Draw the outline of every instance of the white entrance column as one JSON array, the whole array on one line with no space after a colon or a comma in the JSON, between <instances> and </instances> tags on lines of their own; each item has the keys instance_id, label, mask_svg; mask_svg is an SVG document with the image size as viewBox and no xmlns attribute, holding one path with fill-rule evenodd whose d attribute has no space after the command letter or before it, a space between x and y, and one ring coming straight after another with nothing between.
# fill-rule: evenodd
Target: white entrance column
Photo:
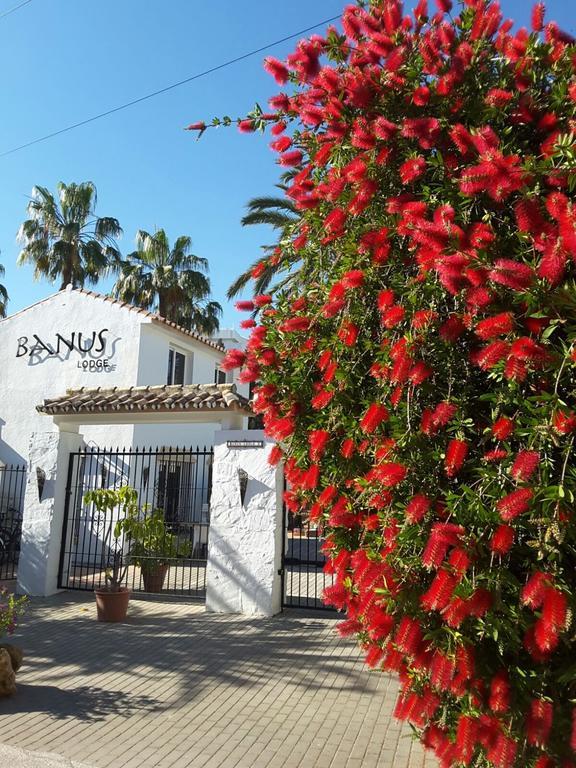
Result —
<instances>
[{"instance_id":1,"label":"white entrance column","mask_svg":"<svg viewBox=\"0 0 576 768\"><path fill-rule=\"evenodd\" d=\"M83 446L83 439L75 426L69 425L52 432L35 432L31 437L22 527L22 534L18 568L17 592L33 596L48 596L56 593L66 495L69 455Z\"/></svg>"},{"instance_id":2,"label":"white entrance column","mask_svg":"<svg viewBox=\"0 0 576 768\"><path fill-rule=\"evenodd\" d=\"M282 609L281 578L280 574L283 525L282 502L283 479L282 469L269 465L268 458L274 443L266 438L260 430L244 431L218 431L215 435L208 551L206 609L213 612L268 616L278 613Z\"/></svg>"}]
</instances>

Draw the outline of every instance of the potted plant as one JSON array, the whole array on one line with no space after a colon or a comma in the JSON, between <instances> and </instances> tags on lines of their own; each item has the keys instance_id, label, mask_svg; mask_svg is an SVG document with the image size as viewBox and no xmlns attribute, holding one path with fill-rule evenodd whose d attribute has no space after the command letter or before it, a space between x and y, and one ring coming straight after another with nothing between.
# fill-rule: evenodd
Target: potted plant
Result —
<instances>
[{"instance_id":1,"label":"potted plant","mask_svg":"<svg viewBox=\"0 0 576 768\"><path fill-rule=\"evenodd\" d=\"M92 503L98 512L111 515L111 520L106 530L104 539L105 569L105 587L95 589L98 620L106 622L122 622L126 617L130 595L130 589L122 585L126 577L128 564L123 551L127 542L123 537L125 522L138 513L137 494L136 489L126 486L115 490L103 489L88 491L84 496L84 504ZM118 518L114 523L113 514L118 509Z\"/></svg>"},{"instance_id":2,"label":"potted plant","mask_svg":"<svg viewBox=\"0 0 576 768\"><path fill-rule=\"evenodd\" d=\"M167 530L163 510L157 509L150 511L148 507L135 513L132 509L123 522L123 529L130 542L130 562L140 568L142 575L145 591L155 593L160 592L170 565L170 561L177 557L189 555L189 545L180 543L177 536Z\"/></svg>"}]
</instances>

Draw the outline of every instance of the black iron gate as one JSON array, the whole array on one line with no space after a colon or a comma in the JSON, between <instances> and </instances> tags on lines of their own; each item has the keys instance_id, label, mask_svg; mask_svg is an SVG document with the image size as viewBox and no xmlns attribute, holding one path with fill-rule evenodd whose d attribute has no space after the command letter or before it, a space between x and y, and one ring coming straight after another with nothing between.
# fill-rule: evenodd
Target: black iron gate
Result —
<instances>
[{"instance_id":1,"label":"black iron gate","mask_svg":"<svg viewBox=\"0 0 576 768\"><path fill-rule=\"evenodd\" d=\"M22 528L22 519L26 478L26 467L15 465L0 466L0 580L11 580L16 578Z\"/></svg>"},{"instance_id":2,"label":"black iron gate","mask_svg":"<svg viewBox=\"0 0 576 768\"><path fill-rule=\"evenodd\" d=\"M113 450L94 448L71 453L69 464L58 585L63 589L91 590L105 586L107 571L115 560L127 568L124 584L135 592L157 592L200 599L205 599L210 497L213 453L212 449L157 448ZM98 512L93 505L84 503L85 492L96 489L116 489L128 485L137 489L142 518L161 510L164 521L165 538L169 536L174 556L163 558L166 573L161 587L150 578L145 586L140 563L135 563L130 551L130 542L114 538L113 533L119 512ZM149 557L145 562L152 567L154 558Z\"/></svg>"},{"instance_id":3,"label":"black iron gate","mask_svg":"<svg viewBox=\"0 0 576 768\"><path fill-rule=\"evenodd\" d=\"M325 610L333 610L330 606L325 605L322 600L323 589L332 584L333 578L331 574L324 573L325 557L321 550L322 541L315 526L301 516L286 510L285 520L282 573L283 577L283 603L285 607L315 608Z\"/></svg>"}]
</instances>

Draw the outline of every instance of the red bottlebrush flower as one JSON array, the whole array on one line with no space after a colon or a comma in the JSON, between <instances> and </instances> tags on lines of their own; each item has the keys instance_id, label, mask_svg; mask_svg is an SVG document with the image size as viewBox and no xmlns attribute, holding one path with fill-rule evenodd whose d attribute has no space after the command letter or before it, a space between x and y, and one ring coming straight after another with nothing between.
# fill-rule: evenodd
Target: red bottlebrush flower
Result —
<instances>
[{"instance_id":1,"label":"red bottlebrush flower","mask_svg":"<svg viewBox=\"0 0 576 768\"><path fill-rule=\"evenodd\" d=\"M455 315L451 315L448 319L440 328L439 332L442 339L447 342L453 343L466 331L466 327L460 318Z\"/></svg>"},{"instance_id":2,"label":"red bottlebrush flower","mask_svg":"<svg viewBox=\"0 0 576 768\"><path fill-rule=\"evenodd\" d=\"M430 97L430 89L426 86L418 86L413 93L412 98L413 103L417 106L424 106L429 103Z\"/></svg>"},{"instance_id":3,"label":"red bottlebrush flower","mask_svg":"<svg viewBox=\"0 0 576 768\"><path fill-rule=\"evenodd\" d=\"M232 349L227 351L220 365L221 369L225 371L230 371L241 367L246 361L246 353L240 349Z\"/></svg>"},{"instance_id":4,"label":"red bottlebrush flower","mask_svg":"<svg viewBox=\"0 0 576 768\"><path fill-rule=\"evenodd\" d=\"M508 456L508 451L501 449L493 449L486 452L483 456L484 461L496 463L503 460Z\"/></svg>"},{"instance_id":5,"label":"red bottlebrush flower","mask_svg":"<svg viewBox=\"0 0 576 768\"><path fill-rule=\"evenodd\" d=\"M339 610L344 610L346 606L350 596L345 586L340 581L336 581L335 583L325 588L322 595L323 602L333 606Z\"/></svg>"},{"instance_id":6,"label":"red bottlebrush flower","mask_svg":"<svg viewBox=\"0 0 576 768\"><path fill-rule=\"evenodd\" d=\"M493 603L493 595L487 590L482 588L478 588L467 601L468 611L470 615L479 618L483 616L491 607Z\"/></svg>"},{"instance_id":7,"label":"red bottlebrush flower","mask_svg":"<svg viewBox=\"0 0 576 768\"><path fill-rule=\"evenodd\" d=\"M255 126L253 120L249 119L246 119L238 121L238 128L241 133L251 133L255 131Z\"/></svg>"},{"instance_id":8,"label":"red bottlebrush flower","mask_svg":"<svg viewBox=\"0 0 576 768\"><path fill-rule=\"evenodd\" d=\"M563 630L565 628L567 616L567 600L565 594L553 587L548 587L544 589L543 604L541 619L542 625L557 631Z\"/></svg>"},{"instance_id":9,"label":"red bottlebrush flower","mask_svg":"<svg viewBox=\"0 0 576 768\"><path fill-rule=\"evenodd\" d=\"M528 481L538 466L540 461L540 454L536 451L520 451L517 455L512 467L511 472L512 477L518 481L524 482Z\"/></svg>"},{"instance_id":10,"label":"red bottlebrush flower","mask_svg":"<svg viewBox=\"0 0 576 768\"><path fill-rule=\"evenodd\" d=\"M421 156L417 156L404 162L400 167L399 171L401 180L403 184L409 184L422 176L426 169L426 162L425 158Z\"/></svg>"},{"instance_id":11,"label":"red bottlebrush flower","mask_svg":"<svg viewBox=\"0 0 576 768\"><path fill-rule=\"evenodd\" d=\"M361 430L367 434L372 434L382 422L389 420L389 413L386 407L377 403L372 403L368 408L360 423Z\"/></svg>"},{"instance_id":12,"label":"red bottlebrush flower","mask_svg":"<svg viewBox=\"0 0 576 768\"><path fill-rule=\"evenodd\" d=\"M330 438L330 433L325 430L319 429L320 430L315 430L309 433L308 440L310 448L310 459L313 461L318 461L324 453L327 444Z\"/></svg>"},{"instance_id":13,"label":"red bottlebrush flower","mask_svg":"<svg viewBox=\"0 0 576 768\"><path fill-rule=\"evenodd\" d=\"M432 425L437 429L438 428L446 426L452 419L458 411L458 407L451 403L443 401L437 405L432 413L431 418Z\"/></svg>"},{"instance_id":14,"label":"red bottlebrush flower","mask_svg":"<svg viewBox=\"0 0 576 768\"><path fill-rule=\"evenodd\" d=\"M456 671L456 667L455 660L445 655L439 651L435 651L430 667L430 684L442 692L448 691L451 683Z\"/></svg>"},{"instance_id":15,"label":"red bottlebrush flower","mask_svg":"<svg viewBox=\"0 0 576 768\"><path fill-rule=\"evenodd\" d=\"M195 130L198 131L203 132L206 130L206 126L205 122L201 121L190 124L186 129L187 130L191 130L191 131Z\"/></svg>"},{"instance_id":16,"label":"red bottlebrush flower","mask_svg":"<svg viewBox=\"0 0 576 768\"><path fill-rule=\"evenodd\" d=\"M279 164L284 167L293 167L297 166L301 164L303 159L303 153L299 150L291 150L293 151L288 151L281 154L278 160Z\"/></svg>"},{"instance_id":17,"label":"red bottlebrush flower","mask_svg":"<svg viewBox=\"0 0 576 768\"><path fill-rule=\"evenodd\" d=\"M472 361L476 364L483 370L489 370L508 355L510 348L508 343L501 340L497 340L479 350L472 355Z\"/></svg>"},{"instance_id":18,"label":"red bottlebrush flower","mask_svg":"<svg viewBox=\"0 0 576 768\"><path fill-rule=\"evenodd\" d=\"M402 322L405 316L405 311L403 307L399 305L395 305L381 313L381 321L385 328L392 329Z\"/></svg>"},{"instance_id":19,"label":"red bottlebrush flower","mask_svg":"<svg viewBox=\"0 0 576 768\"><path fill-rule=\"evenodd\" d=\"M468 715L461 715L459 718L456 733L456 752L457 760L469 766L475 749L478 736L478 722L476 718Z\"/></svg>"},{"instance_id":20,"label":"red bottlebrush flower","mask_svg":"<svg viewBox=\"0 0 576 768\"><path fill-rule=\"evenodd\" d=\"M346 459L350 459L354 453L356 448L354 441L350 438L346 438L342 444L340 451L341 455Z\"/></svg>"},{"instance_id":21,"label":"red bottlebrush flower","mask_svg":"<svg viewBox=\"0 0 576 768\"><path fill-rule=\"evenodd\" d=\"M576 430L576 414L573 412L568 413L561 411L556 411L553 416L553 425L555 430L560 434L569 434L575 430Z\"/></svg>"},{"instance_id":22,"label":"red bottlebrush flower","mask_svg":"<svg viewBox=\"0 0 576 768\"><path fill-rule=\"evenodd\" d=\"M411 617L405 616L401 620L396 630L394 641L399 650L408 656L414 656L417 652L422 641L422 631L419 622Z\"/></svg>"},{"instance_id":23,"label":"red bottlebrush flower","mask_svg":"<svg viewBox=\"0 0 576 768\"><path fill-rule=\"evenodd\" d=\"M287 67L284 63L273 57L266 57L264 60L264 69L273 76L277 84L282 85L287 83L289 76L289 71Z\"/></svg>"},{"instance_id":24,"label":"red bottlebrush flower","mask_svg":"<svg viewBox=\"0 0 576 768\"><path fill-rule=\"evenodd\" d=\"M312 398L311 402L312 408L316 410L319 410L326 406L330 402L334 396L334 392L326 390L321 390Z\"/></svg>"},{"instance_id":25,"label":"red bottlebrush flower","mask_svg":"<svg viewBox=\"0 0 576 768\"><path fill-rule=\"evenodd\" d=\"M386 289L381 291L378 295L378 308L381 313L394 305L395 301L395 297L393 291Z\"/></svg>"},{"instance_id":26,"label":"red bottlebrush flower","mask_svg":"<svg viewBox=\"0 0 576 768\"><path fill-rule=\"evenodd\" d=\"M389 487L393 487L401 483L405 478L408 473L408 469L399 463L391 462L389 463L384 463L378 467L378 478L383 485Z\"/></svg>"},{"instance_id":27,"label":"red bottlebrush flower","mask_svg":"<svg viewBox=\"0 0 576 768\"><path fill-rule=\"evenodd\" d=\"M489 544L491 551L500 556L506 555L510 550L514 542L515 534L514 529L507 525L502 524L498 527L491 538Z\"/></svg>"},{"instance_id":28,"label":"red bottlebrush flower","mask_svg":"<svg viewBox=\"0 0 576 768\"><path fill-rule=\"evenodd\" d=\"M436 4L438 8L441 13L449 13L452 9L453 4L451 0L436 0Z\"/></svg>"},{"instance_id":29,"label":"red bottlebrush flower","mask_svg":"<svg viewBox=\"0 0 576 768\"><path fill-rule=\"evenodd\" d=\"M512 343L510 350L510 356L522 361L544 361L547 357L547 352L540 344L530 337L521 337Z\"/></svg>"},{"instance_id":30,"label":"red bottlebrush flower","mask_svg":"<svg viewBox=\"0 0 576 768\"><path fill-rule=\"evenodd\" d=\"M365 277L363 270L352 270L345 273L341 279L341 284L347 289L352 289L360 287L363 285Z\"/></svg>"},{"instance_id":31,"label":"red bottlebrush flower","mask_svg":"<svg viewBox=\"0 0 576 768\"><path fill-rule=\"evenodd\" d=\"M513 432L515 428L515 424L514 421L506 417L500 417L494 424L492 427L492 433L497 440L506 440Z\"/></svg>"},{"instance_id":32,"label":"red bottlebrush flower","mask_svg":"<svg viewBox=\"0 0 576 768\"><path fill-rule=\"evenodd\" d=\"M237 301L235 304L235 308L240 311L244 311L251 312L255 310L256 306L253 301L249 300L244 301Z\"/></svg>"},{"instance_id":33,"label":"red bottlebrush flower","mask_svg":"<svg viewBox=\"0 0 576 768\"><path fill-rule=\"evenodd\" d=\"M533 497L533 491L528 488L524 488L512 492L500 500L496 505L501 517L505 522L509 522L525 512L529 509L530 503Z\"/></svg>"},{"instance_id":34,"label":"red bottlebrush flower","mask_svg":"<svg viewBox=\"0 0 576 768\"><path fill-rule=\"evenodd\" d=\"M422 361L418 361L412 368L409 373L409 379L416 387L422 383L433 374L433 370L425 363Z\"/></svg>"},{"instance_id":35,"label":"red bottlebrush flower","mask_svg":"<svg viewBox=\"0 0 576 768\"><path fill-rule=\"evenodd\" d=\"M462 467L463 465L469 450L469 445L464 441L457 439L452 439L449 443L447 448L445 462L445 471L448 477L452 478L456 476Z\"/></svg>"},{"instance_id":36,"label":"red bottlebrush flower","mask_svg":"<svg viewBox=\"0 0 576 768\"><path fill-rule=\"evenodd\" d=\"M240 322L240 327L243 329L250 329L256 327L257 324L255 320L251 319L245 319Z\"/></svg>"},{"instance_id":37,"label":"red bottlebrush flower","mask_svg":"<svg viewBox=\"0 0 576 768\"><path fill-rule=\"evenodd\" d=\"M270 143L270 146L272 150L282 153L289 149L292 144L292 139L287 136L283 136Z\"/></svg>"},{"instance_id":38,"label":"red bottlebrush flower","mask_svg":"<svg viewBox=\"0 0 576 768\"><path fill-rule=\"evenodd\" d=\"M274 445L270 451L268 458L268 462L270 465L275 466L282 460L283 456L283 452L279 446Z\"/></svg>"},{"instance_id":39,"label":"red bottlebrush flower","mask_svg":"<svg viewBox=\"0 0 576 768\"><path fill-rule=\"evenodd\" d=\"M500 108L504 107L514 98L514 94L509 91L497 88L493 88L486 94L485 102L489 107Z\"/></svg>"},{"instance_id":40,"label":"red bottlebrush flower","mask_svg":"<svg viewBox=\"0 0 576 768\"><path fill-rule=\"evenodd\" d=\"M551 702L540 699L535 699L531 701L530 708L526 721L526 730L527 740L530 745L543 747L547 744L552 726L553 716L553 706Z\"/></svg>"},{"instance_id":41,"label":"red bottlebrush flower","mask_svg":"<svg viewBox=\"0 0 576 768\"><path fill-rule=\"evenodd\" d=\"M475 328L475 332L478 337L484 340L489 340L498 336L510 333L514 328L514 318L511 312L505 312L485 319L479 322Z\"/></svg>"},{"instance_id":42,"label":"red bottlebrush flower","mask_svg":"<svg viewBox=\"0 0 576 768\"><path fill-rule=\"evenodd\" d=\"M338 330L337 335L340 340L347 346L353 346L356 342L359 332L358 326L352 322L345 320Z\"/></svg>"},{"instance_id":43,"label":"red bottlebrush flower","mask_svg":"<svg viewBox=\"0 0 576 768\"><path fill-rule=\"evenodd\" d=\"M488 750L487 756L490 761L494 764L495 768L508 768L514 764L518 748L517 742L500 731L496 738L495 744L492 748Z\"/></svg>"},{"instance_id":44,"label":"red bottlebrush flower","mask_svg":"<svg viewBox=\"0 0 576 768\"><path fill-rule=\"evenodd\" d=\"M292 317L280 324L279 329L284 332L303 332L309 330L311 323L310 318L304 317L297 317Z\"/></svg>"},{"instance_id":45,"label":"red bottlebrush flower","mask_svg":"<svg viewBox=\"0 0 576 768\"><path fill-rule=\"evenodd\" d=\"M541 607L543 603L546 590L552 585L552 577L544 572L540 571L536 571L530 577L523 589L521 595L521 603L533 609L537 609Z\"/></svg>"},{"instance_id":46,"label":"red bottlebrush flower","mask_svg":"<svg viewBox=\"0 0 576 768\"><path fill-rule=\"evenodd\" d=\"M415 494L407 505L405 511L406 519L413 524L421 521L429 510L431 506L431 501L423 494Z\"/></svg>"},{"instance_id":47,"label":"red bottlebrush flower","mask_svg":"<svg viewBox=\"0 0 576 768\"><path fill-rule=\"evenodd\" d=\"M531 14L531 19L532 27L533 31L538 32L542 31L544 27L545 7L544 3L538 2L533 6Z\"/></svg>"},{"instance_id":48,"label":"red bottlebrush flower","mask_svg":"<svg viewBox=\"0 0 576 768\"><path fill-rule=\"evenodd\" d=\"M347 637L351 635L354 635L363 630L362 624L355 618L351 618L340 622L336 625L336 629L341 637Z\"/></svg>"},{"instance_id":49,"label":"red bottlebrush flower","mask_svg":"<svg viewBox=\"0 0 576 768\"><path fill-rule=\"evenodd\" d=\"M490 685L489 706L492 712L499 714L505 713L509 710L511 693L509 678L506 670L502 670L493 677Z\"/></svg>"},{"instance_id":50,"label":"red bottlebrush flower","mask_svg":"<svg viewBox=\"0 0 576 768\"><path fill-rule=\"evenodd\" d=\"M343 231L347 216L346 217L346 212L341 209L335 207L324 220L324 226L327 232L331 234L338 234Z\"/></svg>"},{"instance_id":51,"label":"red bottlebrush flower","mask_svg":"<svg viewBox=\"0 0 576 768\"><path fill-rule=\"evenodd\" d=\"M494 265L494 269L490 271L489 276L492 281L498 284L520 291L527 289L532 283L534 279L534 273L531 267L525 264L509 259L497 259Z\"/></svg>"}]
</instances>

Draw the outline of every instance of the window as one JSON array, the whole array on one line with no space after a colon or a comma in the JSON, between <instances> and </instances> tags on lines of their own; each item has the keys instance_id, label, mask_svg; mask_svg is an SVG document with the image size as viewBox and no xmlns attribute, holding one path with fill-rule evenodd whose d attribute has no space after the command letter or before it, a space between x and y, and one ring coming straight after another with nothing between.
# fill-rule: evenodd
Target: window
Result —
<instances>
[{"instance_id":1,"label":"window","mask_svg":"<svg viewBox=\"0 0 576 768\"><path fill-rule=\"evenodd\" d=\"M186 363L186 359L185 355L173 349L169 349L168 364L167 385L180 385L184 384L184 380Z\"/></svg>"},{"instance_id":2,"label":"window","mask_svg":"<svg viewBox=\"0 0 576 768\"><path fill-rule=\"evenodd\" d=\"M225 384L226 382L226 372L216 367L215 372L214 384Z\"/></svg>"}]
</instances>

